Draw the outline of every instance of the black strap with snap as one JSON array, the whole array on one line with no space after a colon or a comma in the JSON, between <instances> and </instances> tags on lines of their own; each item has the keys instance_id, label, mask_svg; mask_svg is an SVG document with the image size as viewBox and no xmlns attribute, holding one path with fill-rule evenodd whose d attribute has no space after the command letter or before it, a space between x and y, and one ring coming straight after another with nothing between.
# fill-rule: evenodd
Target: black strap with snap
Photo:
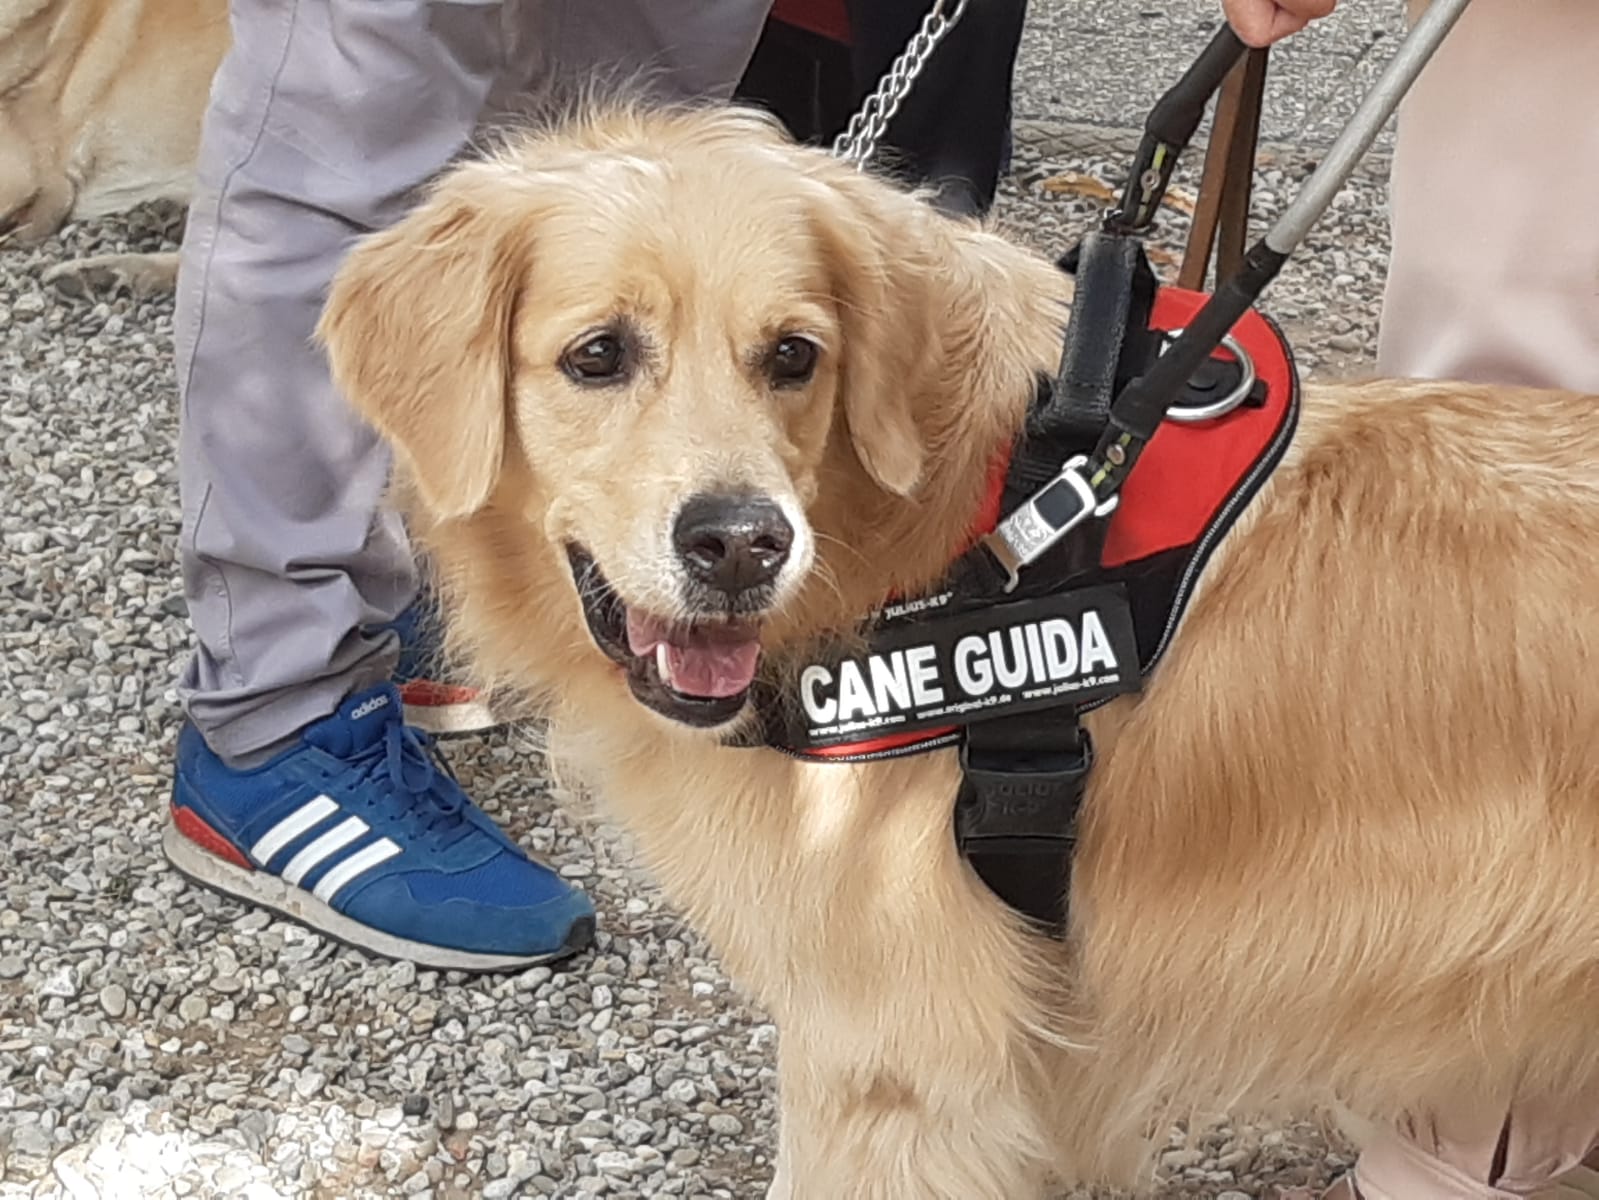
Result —
<instances>
[{"instance_id":1,"label":"black strap with snap","mask_svg":"<svg viewBox=\"0 0 1599 1200\"><path fill-rule=\"evenodd\" d=\"M1150 324L1157 284L1142 238L1151 225L1178 157L1199 125L1207 104L1245 48L1226 26L1151 113L1121 204L1060 263L1077 282L1057 376L1028 421L1025 437L1013 456L1005 492L1006 523L1023 546L1033 537L1031 555L995 556L993 539L965 556L956 577L962 590L998 601L1060 586L1062 578L1093 570L1115 500L1104 503L1064 471L1073 463L1084 465L1110 429L1118 396L1153 367L1168 343ZM1075 705L981 721L965 727L961 749L962 783L955 810L955 833L962 852L991 891L1055 936L1064 930L1077 819L1093 762L1092 742ZM1215 387L1220 366L1195 379L1202 396Z\"/></svg>"}]
</instances>

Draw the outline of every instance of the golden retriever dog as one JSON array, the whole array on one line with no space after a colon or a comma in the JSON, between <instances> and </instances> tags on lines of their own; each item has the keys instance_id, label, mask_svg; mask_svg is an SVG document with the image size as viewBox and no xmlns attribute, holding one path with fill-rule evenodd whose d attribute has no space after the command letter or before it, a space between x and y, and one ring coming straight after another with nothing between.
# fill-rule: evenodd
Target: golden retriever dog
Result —
<instances>
[{"instance_id":1,"label":"golden retriever dog","mask_svg":"<svg viewBox=\"0 0 1599 1200\"><path fill-rule=\"evenodd\" d=\"M890 594L931 590L962 546L995 452L1019 432L1038 376L1056 369L1071 287L1055 267L982 227L946 220L913 196L786 140L766 119L731 109L647 111L619 108L539 131L445 175L405 221L360 243L335 280L321 328L340 386L397 450L402 501L441 578L457 648L485 684L535 692L548 702L553 752L622 817L670 897L780 1025L780 1160L770 1196L811 1200L1035 1200L1061 1181L1125 1179L1152 1118L1339 1107L1372 1122L1451 1105L1592 1094L1599 1066L1599 398L1482 387L1382 382L1309 388L1296 444L1213 562L1170 653L1143 690L1090 714L1099 753L1082 816L1066 938L1033 931L975 878L952 837L955 752L845 766L723 744L749 715L746 690L757 672L778 677L820 639L851 630Z\"/></svg>"},{"instance_id":2,"label":"golden retriever dog","mask_svg":"<svg viewBox=\"0 0 1599 1200\"><path fill-rule=\"evenodd\" d=\"M229 42L225 0L0 0L0 233L24 242L43 240L67 222L99 218L153 201L189 202L203 114L211 80ZM96 256L52 267L48 278L69 291L119 280L139 292L170 290L176 279L177 255L164 253Z\"/></svg>"}]
</instances>

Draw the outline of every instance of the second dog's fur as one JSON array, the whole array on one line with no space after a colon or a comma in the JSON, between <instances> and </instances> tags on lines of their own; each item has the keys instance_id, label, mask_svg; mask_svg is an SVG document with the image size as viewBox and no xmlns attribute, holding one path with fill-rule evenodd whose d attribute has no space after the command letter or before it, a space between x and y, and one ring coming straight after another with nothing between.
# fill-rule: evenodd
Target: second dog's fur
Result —
<instances>
[{"instance_id":1,"label":"second dog's fur","mask_svg":"<svg viewBox=\"0 0 1599 1200\"><path fill-rule=\"evenodd\" d=\"M93 220L152 201L189 202L201 122L210 82L229 40L225 0L0 0L0 232L28 242L48 237L69 220ZM81 287L114 277L141 291L171 290L176 270L176 254L109 255L60 265L52 274L61 287L70 275Z\"/></svg>"},{"instance_id":2,"label":"second dog's fur","mask_svg":"<svg viewBox=\"0 0 1599 1200\"><path fill-rule=\"evenodd\" d=\"M1051 265L733 113L619 113L543 134L450 174L410 219L362 244L338 278L323 326L340 386L396 447L417 532L439 567L460 648L487 683L540 692L551 703L556 748L622 816L673 899L780 1023L781 1164L772 1195L827 1200L1029 1200L1053 1179L1112 1176L1154 1115L1341 1104L1368 1119L1592 1092L1599 1077L1593 998L1599 985L1599 435L1593 397L1392 381L1308 389L1297 444L1216 558L1171 652L1144 693L1092 714L1100 757L1085 803L1066 946L1033 934L983 887L957 853L950 828L958 765L948 751L891 763L821 766L719 744L719 735L646 708L648 664L612 661L586 628L581 586L669 620L698 620L668 535L689 496L728 489L767 496L801 526L761 617L761 653L777 673L818 636L849 628L887 595L932 587L967 533L993 451L1019 430L1037 375L1055 368L1070 286ZM631 370L600 387L573 374L573 351L592 357L598 329L632 346ZM797 335L820 348L815 371L798 386L772 372L775 345ZM593 564L573 577L571 547Z\"/></svg>"}]
</instances>

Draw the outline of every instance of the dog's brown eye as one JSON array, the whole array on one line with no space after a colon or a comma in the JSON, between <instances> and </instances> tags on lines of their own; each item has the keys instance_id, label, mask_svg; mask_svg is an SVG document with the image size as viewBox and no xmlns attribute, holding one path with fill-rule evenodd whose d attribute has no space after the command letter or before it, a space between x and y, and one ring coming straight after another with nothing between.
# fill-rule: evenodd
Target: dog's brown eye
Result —
<instances>
[{"instance_id":1,"label":"dog's brown eye","mask_svg":"<svg viewBox=\"0 0 1599 1200\"><path fill-rule=\"evenodd\" d=\"M619 335L611 333L600 333L588 337L567 350L561 360L561 367L566 374L577 382L585 384L602 384L616 382L625 378L629 364L626 344Z\"/></svg>"},{"instance_id":2,"label":"dog's brown eye","mask_svg":"<svg viewBox=\"0 0 1599 1200\"><path fill-rule=\"evenodd\" d=\"M806 338L795 336L781 338L773 347L769 360L768 368L771 379L775 384L792 386L806 383L814 373L818 358L818 349L815 343Z\"/></svg>"}]
</instances>

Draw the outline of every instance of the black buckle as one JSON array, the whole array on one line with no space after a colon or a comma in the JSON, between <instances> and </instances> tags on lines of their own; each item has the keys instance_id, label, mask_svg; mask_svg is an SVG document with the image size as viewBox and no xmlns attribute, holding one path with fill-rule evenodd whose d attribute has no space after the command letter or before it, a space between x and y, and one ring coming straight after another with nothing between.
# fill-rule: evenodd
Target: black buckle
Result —
<instances>
[{"instance_id":1,"label":"black buckle","mask_svg":"<svg viewBox=\"0 0 1599 1200\"><path fill-rule=\"evenodd\" d=\"M1034 920L1051 936L1060 937L1065 929L1072 857L1077 839L1077 816L1095 756L1087 730L1071 728L1076 749L1056 750L1012 746L974 747L971 740L984 726L970 727L959 751L963 780L954 810L957 845L987 887L1008 906ZM1056 712L1049 715L1075 723L1075 715ZM999 741L1013 741L1001 733Z\"/></svg>"},{"instance_id":2,"label":"black buckle","mask_svg":"<svg viewBox=\"0 0 1599 1200\"><path fill-rule=\"evenodd\" d=\"M962 849L1003 841L1016 844L1035 842L1072 846L1076 839L1076 819L1094 758L1092 742L1086 731L1082 731L1081 750L1075 754L1046 753L1023 756L1008 754L987 766L974 762L970 740L962 743L959 753L964 782L956 807L956 832Z\"/></svg>"}]
</instances>

